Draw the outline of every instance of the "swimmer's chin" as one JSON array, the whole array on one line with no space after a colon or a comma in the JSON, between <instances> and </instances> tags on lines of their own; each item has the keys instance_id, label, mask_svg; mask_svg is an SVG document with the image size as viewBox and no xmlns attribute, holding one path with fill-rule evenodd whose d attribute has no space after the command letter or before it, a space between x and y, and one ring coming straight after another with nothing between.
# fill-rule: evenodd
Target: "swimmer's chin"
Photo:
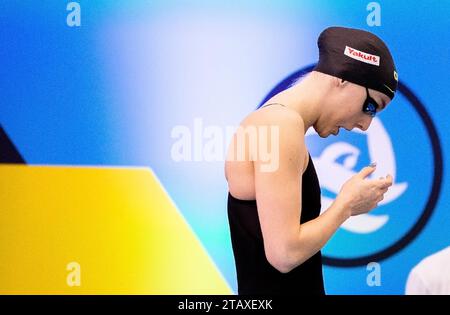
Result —
<instances>
[{"instance_id":1,"label":"swimmer's chin","mask_svg":"<svg viewBox=\"0 0 450 315\"><path fill-rule=\"evenodd\" d=\"M318 136L322 138L326 138L330 136L331 134L332 136L332 132L331 131L327 132L322 130L318 130L314 124L312 127Z\"/></svg>"},{"instance_id":2,"label":"swimmer's chin","mask_svg":"<svg viewBox=\"0 0 450 315\"><path fill-rule=\"evenodd\" d=\"M324 138L326 138L332 134L329 133L325 134L321 131L318 131L315 127L314 129L319 137Z\"/></svg>"}]
</instances>

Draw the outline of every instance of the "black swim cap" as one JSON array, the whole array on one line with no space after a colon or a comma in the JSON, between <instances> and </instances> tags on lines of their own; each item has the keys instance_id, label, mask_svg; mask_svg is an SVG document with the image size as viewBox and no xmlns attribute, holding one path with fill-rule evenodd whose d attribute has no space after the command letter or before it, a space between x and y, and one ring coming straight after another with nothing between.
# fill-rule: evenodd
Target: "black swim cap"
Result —
<instances>
[{"instance_id":1,"label":"black swim cap","mask_svg":"<svg viewBox=\"0 0 450 315\"><path fill-rule=\"evenodd\" d=\"M394 96L398 85L398 76L393 59L385 43L377 36L367 31L356 29L340 27L329 27L322 32L318 38L319 58L319 62L313 70L334 76L381 92L385 94L392 100Z\"/></svg>"}]
</instances>

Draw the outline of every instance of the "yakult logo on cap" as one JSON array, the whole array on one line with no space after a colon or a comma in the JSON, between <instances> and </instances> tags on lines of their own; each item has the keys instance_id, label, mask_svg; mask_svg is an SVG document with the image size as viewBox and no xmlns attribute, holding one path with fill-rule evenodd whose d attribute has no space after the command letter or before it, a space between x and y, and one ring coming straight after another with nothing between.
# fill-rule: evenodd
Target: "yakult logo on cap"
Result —
<instances>
[{"instance_id":1,"label":"yakult logo on cap","mask_svg":"<svg viewBox=\"0 0 450 315\"><path fill-rule=\"evenodd\" d=\"M357 60L374 65L379 66L380 58L379 56L369 54L355 49L348 46L346 46L345 49L344 54L353 59Z\"/></svg>"}]
</instances>

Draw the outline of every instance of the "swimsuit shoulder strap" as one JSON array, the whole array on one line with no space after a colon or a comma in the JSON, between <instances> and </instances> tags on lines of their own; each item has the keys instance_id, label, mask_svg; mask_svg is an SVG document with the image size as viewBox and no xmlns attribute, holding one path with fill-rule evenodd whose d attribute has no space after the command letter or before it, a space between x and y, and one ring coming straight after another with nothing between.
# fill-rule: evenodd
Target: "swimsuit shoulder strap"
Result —
<instances>
[{"instance_id":1,"label":"swimsuit shoulder strap","mask_svg":"<svg viewBox=\"0 0 450 315\"><path fill-rule=\"evenodd\" d=\"M261 108L273 105L280 105L284 107L286 107L286 105L279 103L270 103L268 104L264 104L264 105L259 108Z\"/></svg>"}]
</instances>

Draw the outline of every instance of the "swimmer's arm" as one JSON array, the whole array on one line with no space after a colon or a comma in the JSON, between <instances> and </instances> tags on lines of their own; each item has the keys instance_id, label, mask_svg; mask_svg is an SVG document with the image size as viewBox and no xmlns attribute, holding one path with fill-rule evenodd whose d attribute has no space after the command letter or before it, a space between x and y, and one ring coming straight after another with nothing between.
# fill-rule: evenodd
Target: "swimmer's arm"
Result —
<instances>
[{"instance_id":1,"label":"swimmer's arm","mask_svg":"<svg viewBox=\"0 0 450 315\"><path fill-rule=\"evenodd\" d=\"M283 273L288 272L305 261L319 251L348 217L346 211L340 206L334 204L325 212L317 218L304 224L299 225L301 213L302 170L306 167L305 162L306 149L304 141L304 125L297 115L287 111L276 113L271 117L272 121L279 122L279 162L275 171L273 171L275 162L256 160L254 164L256 198L259 218L264 241L264 247L267 260L275 268Z\"/></svg>"}]
</instances>

